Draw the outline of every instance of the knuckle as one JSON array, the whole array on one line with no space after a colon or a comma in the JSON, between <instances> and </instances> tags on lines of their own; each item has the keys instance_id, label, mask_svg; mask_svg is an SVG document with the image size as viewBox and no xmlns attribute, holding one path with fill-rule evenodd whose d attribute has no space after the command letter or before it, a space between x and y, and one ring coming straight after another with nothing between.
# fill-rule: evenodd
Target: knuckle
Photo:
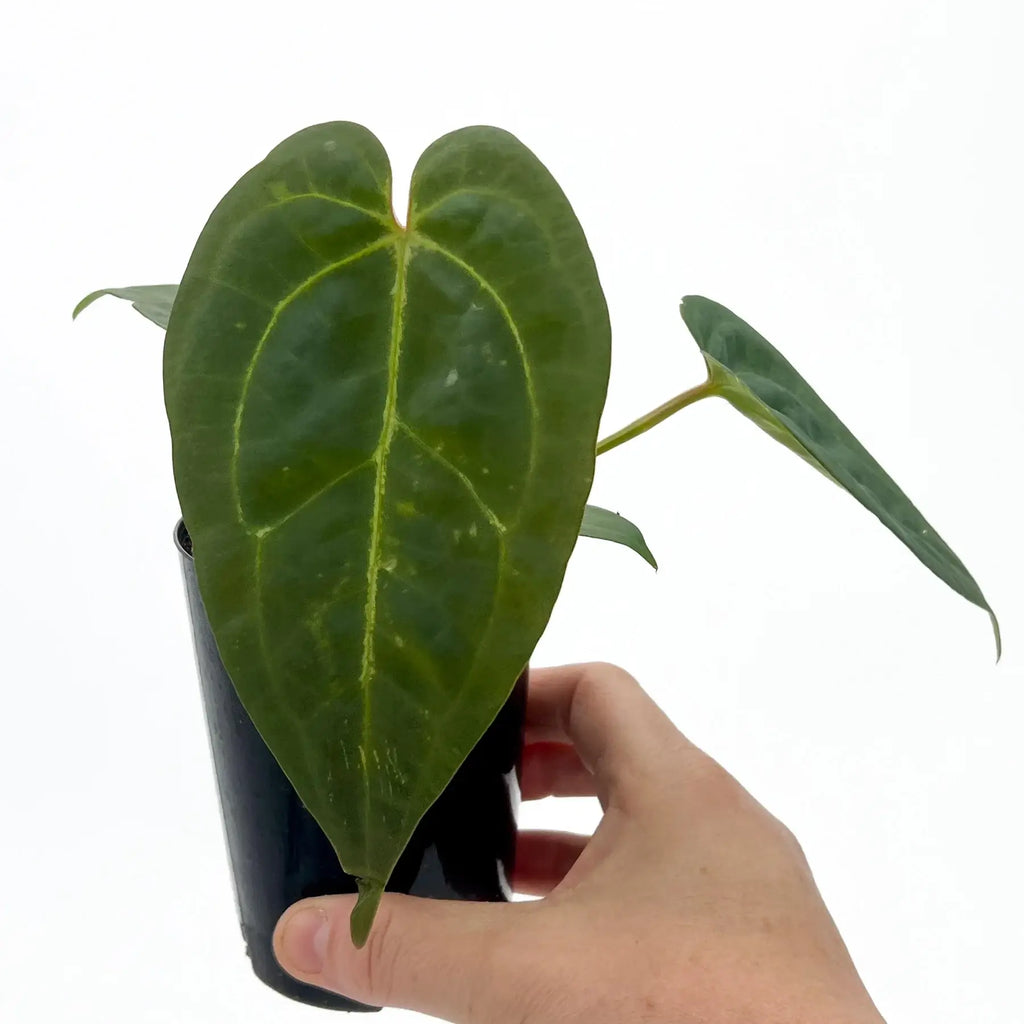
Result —
<instances>
[{"instance_id":1,"label":"knuckle","mask_svg":"<svg viewBox=\"0 0 1024 1024\"><path fill-rule=\"evenodd\" d=\"M778 837L784 849L802 866L806 866L808 863L806 855L802 845L794 832L780 820L773 816L772 820Z\"/></svg>"},{"instance_id":2,"label":"knuckle","mask_svg":"<svg viewBox=\"0 0 1024 1024\"><path fill-rule=\"evenodd\" d=\"M765 852L788 864L806 865L807 861L804 851L795 834L779 819L758 802L740 782L711 757L702 754L698 763L691 766L691 780L701 812L708 821L747 837Z\"/></svg>"},{"instance_id":3,"label":"knuckle","mask_svg":"<svg viewBox=\"0 0 1024 1024\"><path fill-rule=\"evenodd\" d=\"M764 835L764 826L772 819L768 813L734 776L711 757L698 751L688 753L687 777L692 798L700 813L708 820L723 826L745 830L753 829Z\"/></svg>"},{"instance_id":4,"label":"knuckle","mask_svg":"<svg viewBox=\"0 0 1024 1024\"><path fill-rule=\"evenodd\" d=\"M587 664L581 678L581 683L592 688L602 688L607 686L640 685L637 681L627 670L616 664L605 661L598 661Z\"/></svg>"},{"instance_id":5,"label":"knuckle","mask_svg":"<svg viewBox=\"0 0 1024 1024\"><path fill-rule=\"evenodd\" d=\"M704 801L711 805L721 807L735 807L740 801L745 792L737 781L726 769L710 756L695 750L687 755L689 762L688 769L691 783Z\"/></svg>"},{"instance_id":6,"label":"knuckle","mask_svg":"<svg viewBox=\"0 0 1024 1024\"><path fill-rule=\"evenodd\" d=\"M593 662L585 665L580 675L565 714L564 726L570 726L573 721L591 717L619 691L625 688L639 688L639 684L635 678L619 666L606 662Z\"/></svg>"}]
</instances>

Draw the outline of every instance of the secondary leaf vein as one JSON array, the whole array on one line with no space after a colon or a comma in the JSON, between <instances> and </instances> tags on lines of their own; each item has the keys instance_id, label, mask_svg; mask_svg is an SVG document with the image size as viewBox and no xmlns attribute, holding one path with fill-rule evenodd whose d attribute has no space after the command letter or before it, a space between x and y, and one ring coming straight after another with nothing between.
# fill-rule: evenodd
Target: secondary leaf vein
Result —
<instances>
[{"instance_id":1,"label":"secondary leaf vein","mask_svg":"<svg viewBox=\"0 0 1024 1024\"><path fill-rule=\"evenodd\" d=\"M263 537L277 530L300 512L350 476L372 464L373 460L369 458L340 473L326 483L316 491L275 521L253 529L252 533L258 537Z\"/></svg>"},{"instance_id":2,"label":"secondary leaf vein","mask_svg":"<svg viewBox=\"0 0 1024 1024\"><path fill-rule=\"evenodd\" d=\"M423 234L416 234L416 242L436 252L458 266L477 283L479 287L491 297L510 330L523 368L531 411L531 417L535 436L539 423L539 410L530 363L521 334L508 306L495 287L472 266L452 251Z\"/></svg>"},{"instance_id":3,"label":"secondary leaf vein","mask_svg":"<svg viewBox=\"0 0 1024 1024\"><path fill-rule=\"evenodd\" d=\"M286 196L261 208L265 210L274 209L301 199L317 199L357 211L375 220L385 226L392 227L393 223L390 217L386 214L366 208L358 204L322 193L314 190L304 193L298 193Z\"/></svg>"},{"instance_id":4,"label":"secondary leaf vein","mask_svg":"<svg viewBox=\"0 0 1024 1024\"><path fill-rule=\"evenodd\" d=\"M422 450L457 478L485 516L490 524L499 535L503 535L507 530L506 526L490 506L482 499L472 481L457 467L438 451L417 434L415 430L399 418L396 425Z\"/></svg>"},{"instance_id":5,"label":"secondary leaf vein","mask_svg":"<svg viewBox=\"0 0 1024 1024\"><path fill-rule=\"evenodd\" d=\"M308 277L274 307L271 316L258 341L244 373L233 425L233 448L229 468L238 521L249 533L254 532L247 520L242 505L239 478L239 465L241 428L244 411L255 367L282 313L298 298L329 274L395 242L394 235L386 235L354 253L327 265Z\"/></svg>"}]
</instances>

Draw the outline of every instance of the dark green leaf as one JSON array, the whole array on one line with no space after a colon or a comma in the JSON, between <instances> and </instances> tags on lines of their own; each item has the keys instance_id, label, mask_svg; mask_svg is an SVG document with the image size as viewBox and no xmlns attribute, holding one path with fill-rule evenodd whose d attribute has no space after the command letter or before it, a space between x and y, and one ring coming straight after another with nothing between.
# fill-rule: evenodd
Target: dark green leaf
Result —
<instances>
[{"instance_id":1,"label":"dark green leaf","mask_svg":"<svg viewBox=\"0 0 1024 1024\"><path fill-rule=\"evenodd\" d=\"M654 568L658 568L656 560L650 551L640 530L632 522L618 514L599 507L587 504L579 532L580 536L588 537L611 541L624 545L637 553Z\"/></svg>"},{"instance_id":2,"label":"dark green leaf","mask_svg":"<svg viewBox=\"0 0 1024 1024\"><path fill-rule=\"evenodd\" d=\"M700 296L687 296L681 306L682 317L703 352L713 389L759 426L850 493L889 528L927 567L959 594L989 613L995 635L998 656L1002 649L997 619L967 569L890 477L782 355L752 327L723 306Z\"/></svg>"},{"instance_id":3,"label":"dark green leaf","mask_svg":"<svg viewBox=\"0 0 1024 1024\"><path fill-rule=\"evenodd\" d=\"M72 312L73 320L81 312L99 298L105 295L111 295L131 302L134 308L145 317L162 328L167 328L171 310L178 288L175 284L139 286L124 288L101 289L91 293L81 300Z\"/></svg>"},{"instance_id":4,"label":"dark green leaf","mask_svg":"<svg viewBox=\"0 0 1024 1024\"><path fill-rule=\"evenodd\" d=\"M495 128L469 128L441 138L423 154L413 174L408 231L392 218L390 165L379 142L359 125L333 122L291 136L236 184L212 214L191 257L169 324L165 349L165 390L179 499L193 542L199 584L222 657L253 720L350 872L363 880L352 937L365 942L376 901L411 833L503 704L546 624L577 535L593 473L596 433L607 382L611 343L605 304L585 238L565 197L543 166L515 138Z\"/></svg>"}]
</instances>

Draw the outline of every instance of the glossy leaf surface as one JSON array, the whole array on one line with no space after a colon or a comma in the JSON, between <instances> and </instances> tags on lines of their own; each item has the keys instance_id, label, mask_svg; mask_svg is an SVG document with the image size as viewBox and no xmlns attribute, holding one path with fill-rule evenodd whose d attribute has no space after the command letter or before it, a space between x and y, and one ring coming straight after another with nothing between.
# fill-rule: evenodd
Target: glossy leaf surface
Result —
<instances>
[{"instance_id":1,"label":"glossy leaf surface","mask_svg":"<svg viewBox=\"0 0 1024 1024\"><path fill-rule=\"evenodd\" d=\"M998 621L969 571L890 477L784 357L751 326L720 304L699 296L687 296L681 306L682 317L701 350L709 370L712 392L725 398L748 418L853 495L862 505L878 517L929 569L958 593L990 614L998 652L1001 646Z\"/></svg>"},{"instance_id":2,"label":"glossy leaf surface","mask_svg":"<svg viewBox=\"0 0 1024 1024\"><path fill-rule=\"evenodd\" d=\"M638 554L654 568L658 568L657 563L638 527L623 516L600 507L587 504L579 532L580 536L588 537L611 541L628 547Z\"/></svg>"},{"instance_id":3,"label":"glossy leaf surface","mask_svg":"<svg viewBox=\"0 0 1024 1024\"><path fill-rule=\"evenodd\" d=\"M622 516L599 507L587 504L578 535L623 544L633 550L657 570L657 563L649 549L639 528ZM122 289L103 289L93 292L80 302L73 314L73 318L96 299L104 295L110 295L130 301L136 309L159 326L166 328L171 308L179 285L159 285L155 286L138 286Z\"/></svg>"},{"instance_id":4,"label":"glossy leaf surface","mask_svg":"<svg viewBox=\"0 0 1024 1024\"><path fill-rule=\"evenodd\" d=\"M255 724L337 851L345 870L362 879L352 936L364 942L382 889L413 829L504 703L547 621L579 529L593 473L597 427L607 384L611 340L605 305L587 242L566 199L543 165L511 135L494 128L468 128L439 139L421 156L413 175L407 229L392 218L390 163L376 138L359 125L333 122L291 136L237 183L212 214L189 261L171 317L165 344L165 390L179 499L193 543L198 579L221 655Z\"/></svg>"},{"instance_id":5,"label":"glossy leaf surface","mask_svg":"<svg viewBox=\"0 0 1024 1024\"><path fill-rule=\"evenodd\" d=\"M109 295L131 302L134 309L154 323L163 328L167 327L171 310L178 288L175 284L136 286L124 288L111 288L94 291L81 300L72 312L73 319L86 308L102 296Z\"/></svg>"}]
</instances>

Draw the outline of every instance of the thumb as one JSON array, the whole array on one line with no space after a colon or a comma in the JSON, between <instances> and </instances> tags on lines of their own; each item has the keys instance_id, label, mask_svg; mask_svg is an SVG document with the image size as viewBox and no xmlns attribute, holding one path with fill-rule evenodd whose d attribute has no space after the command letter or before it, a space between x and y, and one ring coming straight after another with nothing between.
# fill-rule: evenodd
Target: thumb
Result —
<instances>
[{"instance_id":1,"label":"thumb","mask_svg":"<svg viewBox=\"0 0 1024 1024\"><path fill-rule=\"evenodd\" d=\"M329 896L304 900L288 909L278 922L273 939L275 955L283 968L298 979L367 1004L411 1009L452 1020L466 1018L470 1005L479 1013L479 993L497 995L501 988L496 977L502 963L498 951L526 903L484 903L427 899L385 892L365 946L357 950L350 937L349 918L356 901L355 895Z\"/></svg>"}]
</instances>

